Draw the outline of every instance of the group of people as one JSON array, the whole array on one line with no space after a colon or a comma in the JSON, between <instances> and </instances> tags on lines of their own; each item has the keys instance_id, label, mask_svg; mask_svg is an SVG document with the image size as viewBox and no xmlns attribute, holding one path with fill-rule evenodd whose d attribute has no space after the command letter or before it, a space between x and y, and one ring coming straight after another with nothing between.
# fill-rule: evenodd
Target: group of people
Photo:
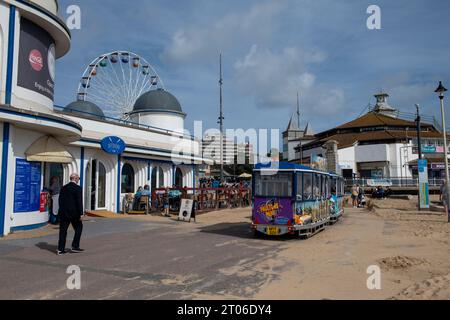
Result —
<instances>
[{"instance_id":1,"label":"group of people","mask_svg":"<svg viewBox=\"0 0 450 320\"><path fill-rule=\"evenodd\" d=\"M366 200L364 188L362 187L358 184L359 185L353 185L351 189L352 204L353 208L358 208L365 207L366 203Z\"/></svg>"},{"instance_id":2,"label":"group of people","mask_svg":"<svg viewBox=\"0 0 450 320\"><path fill-rule=\"evenodd\" d=\"M200 188L205 189L211 188L220 189L226 188L231 189L236 189L240 188L243 189L247 189L251 186L250 182L245 180L241 180L239 181L235 179L231 179L227 181L222 182L218 179L212 178L203 178L199 180L200 186Z\"/></svg>"},{"instance_id":3,"label":"group of people","mask_svg":"<svg viewBox=\"0 0 450 320\"><path fill-rule=\"evenodd\" d=\"M389 198L392 194L392 190L388 187L384 188L380 186L376 187L377 188L372 189L372 198L377 199L384 199Z\"/></svg>"}]
</instances>

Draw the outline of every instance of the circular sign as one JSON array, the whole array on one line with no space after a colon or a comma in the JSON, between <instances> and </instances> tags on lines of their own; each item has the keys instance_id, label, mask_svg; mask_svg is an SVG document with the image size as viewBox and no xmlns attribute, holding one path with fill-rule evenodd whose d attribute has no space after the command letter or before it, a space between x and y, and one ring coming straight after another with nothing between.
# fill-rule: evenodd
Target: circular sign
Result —
<instances>
[{"instance_id":1,"label":"circular sign","mask_svg":"<svg viewBox=\"0 0 450 320\"><path fill-rule=\"evenodd\" d=\"M51 44L48 51L48 67L50 76L53 82L55 79L55 45L53 44Z\"/></svg>"},{"instance_id":2,"label":"circular sign","mask_svg":"<svg viewBox=\"0 0 450 320\"><path fill-rule=\"evenodd\" d=\"M42 56L41 52L35 49L34 49L30 52L29 57L29 61L31 66L35 71L39 72L43 69L44 65L43 57Z\"/></svg>"},{"instance_id":3,"label":"circular sign","mask_svg":"<svg viewBox=\"0 0 450 320\"><path fill-rule=\"evenodd\" d=\"M125 143L121 138L113 136L112 136L104 138L101 142L101 146L103 150L107 153L115 155L119 155L123 153L124 152L126 148L126 144Z\"/></svg>"}]
</instances>

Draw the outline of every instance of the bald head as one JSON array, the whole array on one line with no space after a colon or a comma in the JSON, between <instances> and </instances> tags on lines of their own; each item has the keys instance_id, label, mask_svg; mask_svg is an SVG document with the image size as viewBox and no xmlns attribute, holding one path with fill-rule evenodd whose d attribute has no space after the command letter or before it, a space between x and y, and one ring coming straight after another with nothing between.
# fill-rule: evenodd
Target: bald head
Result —
<instances>
[{"instance_id":1,"label":"bald head","mask_svg":"<svg viewBox=\"0 0 450 320\"><path fill-rule=\"evenodd\" d=\"M71 173L70 180L72 182L78 183L80 181L80 177L77 173L73 173L72 175Z\"/></svg>"}]
</instances>

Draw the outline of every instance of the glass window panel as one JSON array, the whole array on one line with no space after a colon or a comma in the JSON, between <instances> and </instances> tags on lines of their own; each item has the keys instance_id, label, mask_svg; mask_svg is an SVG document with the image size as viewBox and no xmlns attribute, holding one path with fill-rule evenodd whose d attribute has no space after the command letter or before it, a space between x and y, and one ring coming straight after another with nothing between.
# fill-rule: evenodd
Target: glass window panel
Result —
<instances>
[{"instance_id":1,"label":"glass window panel","mask_svg":"<svg viewBox=\"0 0 450 320\"><path fill-rule=\"evenodd\" d=\"M263 197L292 197L292 178L293 173L286 173L282 173L272 174L263 174L259 173L255 175L256 180L255 183L256 192L256 196Z\"/></svg>"},{"instance_id":2,"label":"glass window panel","mask_svg":"<svg viewBox=\"0 0 450 320\"><path fill-rule=\"evenodd\" d=\"M314 174L313 189L313 193L314 199L319 199L321 196L321 178L320 174Z\"/></svg>"},{"instance_id":3,"label":"glass window panel","mask_svg":"<svg viewBox=\"0 0 450 320\"><path fill-rule=\"evenodd\" d=\"M313 186L313 177L312 173L305 173L303 174L304 190L303 195L304 199L302 200L312 200L313 198L312 188Z\"/></svg>"},{"instance_id":4,"label":"glass window panel","mask_svg":"<svg viewBox=\"0 0 450 320\"><path fill-rule=\"evenodd\" d=\"M297 173L297 200L302 201L303 199L303 173Z\"/></svg>"}]
</instances>

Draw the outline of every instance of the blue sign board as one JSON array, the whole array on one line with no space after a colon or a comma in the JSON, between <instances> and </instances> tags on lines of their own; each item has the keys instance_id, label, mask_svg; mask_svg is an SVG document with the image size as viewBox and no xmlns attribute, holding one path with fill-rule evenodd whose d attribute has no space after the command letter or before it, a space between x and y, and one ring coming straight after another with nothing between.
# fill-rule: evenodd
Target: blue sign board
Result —
<instances>
[{"instance_id":1,"label":"blue sign board","mask_svg":"<svg viewBox=\"0 0 450 320\"><path fill-rule=\"evenodd\" d=\"M40 210L41 177L41 163L37 162L29 162L24 159L16 159L15 189L14 190L14 213L22 213L35 212Z\"/></svg>"},{"instance_id":2,"label":"blue sign board","mask_svg":"<svg viewBox=\"0 0 450 320\"><path fill-rule=\"evenodd\" d=\"M124 152L126 148L126 144L125 143L121 138L113 136L112 136L104 138L101 142L101 146L103 150L107 153L115 155L120 155Z\"/></svg>"},{"instance_id":3,"label":"blue sign board","mask_svg":"<svg viewBox=\"0 0 450 320\"><path fill-rule=\"evenodd\" d=\"M419 180L419 195L420 209L429 209L430 204L429 199L429 191L428 170L428 161L426 160L419 160L418 162Z\"/></svg>"}]
</instances>

